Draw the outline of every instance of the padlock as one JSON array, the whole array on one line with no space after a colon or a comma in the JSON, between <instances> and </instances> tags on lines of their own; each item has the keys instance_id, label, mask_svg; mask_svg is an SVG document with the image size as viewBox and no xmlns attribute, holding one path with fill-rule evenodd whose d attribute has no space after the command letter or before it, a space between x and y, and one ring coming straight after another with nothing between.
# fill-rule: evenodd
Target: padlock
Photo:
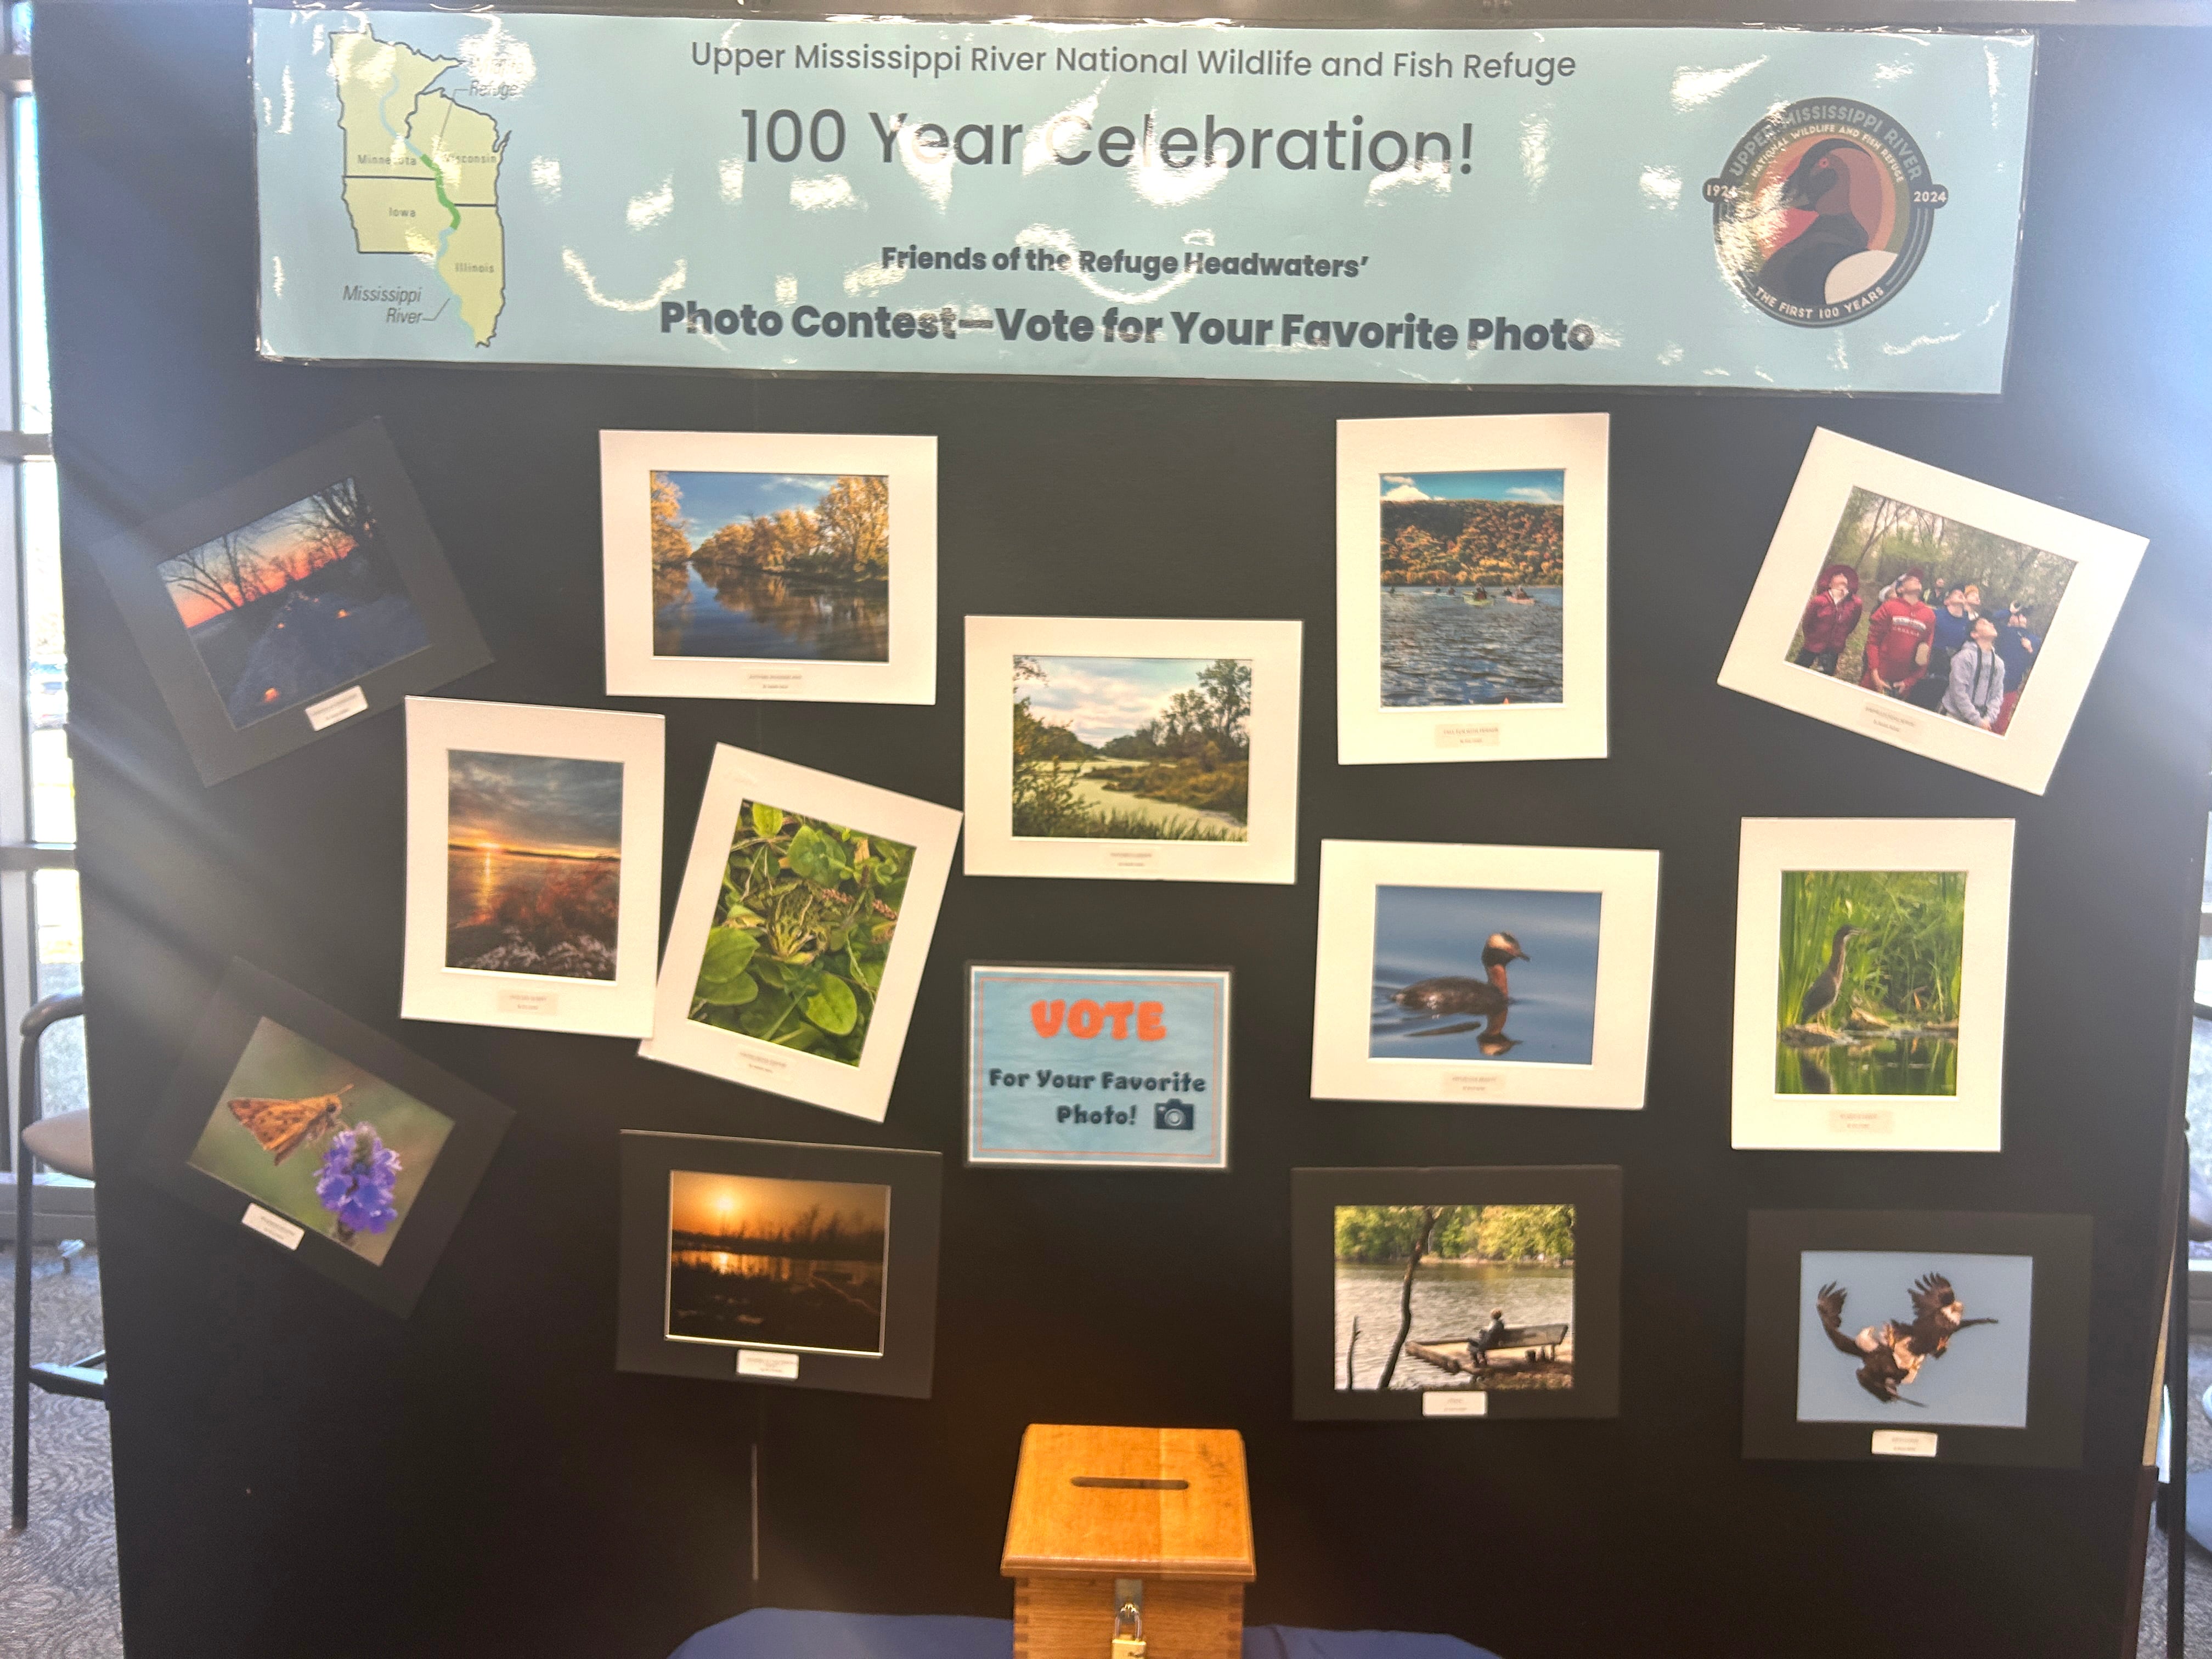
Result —
<instances>
[{"instance_id":1,"label":"padlock","mask_svg":"<svg viewBox=\"0 0 2212 1659\"><path fill-rule=\"evenodd\" d=\"M1146 1659L1147 1645L1142 1635L1142 1613L1139 1603L1132 1597L1123 1601L1116 1609L1110 1653L1111 1659Z\"/></svg>"}]
</instances>

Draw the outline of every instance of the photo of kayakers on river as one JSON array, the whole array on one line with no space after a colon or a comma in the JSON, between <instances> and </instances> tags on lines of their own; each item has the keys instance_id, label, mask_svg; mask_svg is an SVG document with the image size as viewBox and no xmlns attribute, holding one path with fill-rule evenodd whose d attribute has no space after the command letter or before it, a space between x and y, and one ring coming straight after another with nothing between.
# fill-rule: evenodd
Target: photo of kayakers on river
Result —
<instances>
[{"instance_id":1,"label":"photo of kayakers on river","mask_svg":"<svg viewBox=\"0 0 2212 1659\"><path fill-rule=\"evenodd\" d=\"M1340 1206L1334 1210L1334 1390L1566 1390L1575 1386L1575 1213L1571 1204L1501 1205Z\"/></svg>"},{"instance_id":2,"label":"photo of kayakers on river","mask_svg":"<svg viewBox=\"0 0 2212 1659\"><path fill-rule=\"evenodd\" d=\"M281 712L322 698L428 646L428 630L389 555L380 546L374 503L349 477L162 562L156 570L234 728L241 730Z\"/></svg>"},{"instance_id":3,"label":"photo of kayakers on river","mask_svg":"<svg viewBox=\"0 0 2212 1659\"><path fill-rule=\"evenodd\" d=\"M1370 1055L1372 1059L1435 1060L1498 1059L1589 1066L1593 1055L1602 893L1384 884L1375 890L1374 981L1370 1016Z\"/></svg>"},{"instance_id":4,"label":"photo of kayakers on river","mask_svg":"<svg viewBox=\"0 0 2212 1659\"><path fill-rule=\"evenodd\" d=\"M1018 655L1013 660L1012 830L1014 836L1242 842L1247 839L1252 667L1249 660Z\"/></svg>"},{"instance_id":5,"label":"photo of kayakers on river","mask_svg":"<svg viewBox=\"0 0 2212 1659\"><path fill-rule=\"evenodd\" d=\"M1561 702L1563 696L1564 471L1556 469L1381 474L1381 687L1384 708L1425 708Z\"/></svg>"},{"instance_id":6,"label":"photo of kayakers on river","mask_svg":"<svg viewBox=\"0 0 2212 1659\"><path fill-rule=\"evenodd\" d=\"M654 656L872 662L889 660L890 479L876 476L653 470L649 491Z\"/></svg>"},{"instance_id":7,"label":"photo of kayakers on river","mask_svg":"<svg viewBox=\"0 0 2212 1659\"><path fill-rule=\"evenodd\" d=\"M1956 1096L1967 877L1964 872L1784 871L1778 979L1777 1093Z\"/></svg>"},{"instance_id":8,"label":"photo of kayakers on river","mask_svg":"<svg viewBox=\"0 0 2212 1659\"><path fill-rule=\"evenodd\" d=\"M1998 736L2005 735L2075 568L2075 562L1864 489L1852 489L1789 648L1788 660L1798 668L1840 679Z\"/></svg>"}]
</instances>

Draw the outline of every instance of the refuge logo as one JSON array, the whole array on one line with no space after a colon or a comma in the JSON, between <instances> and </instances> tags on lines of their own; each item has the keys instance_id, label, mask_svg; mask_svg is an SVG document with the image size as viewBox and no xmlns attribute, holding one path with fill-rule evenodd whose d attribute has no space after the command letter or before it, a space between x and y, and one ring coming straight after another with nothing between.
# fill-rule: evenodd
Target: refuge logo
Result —
<instances>
[{"instance_id":1,"label":"refuge logo","mask_svg":"<svg viewBox=\"0 0 2212 1659\"><path fill-rule=\"evenodd\" d=\"M1775 110L1747 133L1731 152L1722 174L1705 184L1705 196L1714 205L1714 235L1721 268L1747 299L1768 315L1797 326L1826 327L1850 321L1883 305L1910 281L1928 247L1936 212L1948 201L1948 191L1932 180L1926 159L1909 132L1883 112L1853 100L1811 98Z\"/></svg>"}]
</instances>

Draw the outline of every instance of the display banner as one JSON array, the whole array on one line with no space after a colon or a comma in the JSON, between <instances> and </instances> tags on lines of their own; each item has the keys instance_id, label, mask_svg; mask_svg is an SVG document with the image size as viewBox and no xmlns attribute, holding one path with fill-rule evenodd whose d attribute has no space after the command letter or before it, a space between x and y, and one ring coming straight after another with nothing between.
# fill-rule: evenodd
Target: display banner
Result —
<instances>
[{"instance_id":1,"label":"display banner","mask_svg":"<svg viewBox=\"0 0 2212 1659\"><path fill-rule=\"evenodd\" d=\"M1224 1170L1227 1165L1230 969L970 965L968 1051L969 1163Z\"/></svg>"},{"instance_id":2,"label":"display banner","mask_svg":"<svg viewBox=\"0 0 2212 1659\"><path fill-rule=\"evenodd\" d=\"M896 372L1997 392L2006 362L2034 47L2030 35L1644 28L1395 30L1250 28L1225 25L767 21L570 15L268 9L254 13L261 350L270 357Z\"/></svg>"}]
</instances>

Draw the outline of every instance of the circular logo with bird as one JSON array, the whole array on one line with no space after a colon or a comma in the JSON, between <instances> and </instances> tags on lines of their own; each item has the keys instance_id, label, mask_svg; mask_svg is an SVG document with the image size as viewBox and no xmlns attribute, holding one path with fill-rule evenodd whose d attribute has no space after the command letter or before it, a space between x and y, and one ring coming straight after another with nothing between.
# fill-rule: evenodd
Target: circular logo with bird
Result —
<instances>
[{"instance_id":1,"label":"circular logo with bird","mask_svg":"<svg viewBox=\"0 0 2212 1659\"><path fill-rule=\"evenodd\" d=\"M1732 151L1720 177L1705 181L1705 196L1713 204L1717 253L1723 272L1751 303L1769 316L1800 327L1829 327L1855 320L1884 304L1909 282L1927 249L1936 211L1948 200L1917 143L1894 119L1870 106L1844 99L1810 99L1776 109L1745 135Z\"/></svg>"}]
</instances>

